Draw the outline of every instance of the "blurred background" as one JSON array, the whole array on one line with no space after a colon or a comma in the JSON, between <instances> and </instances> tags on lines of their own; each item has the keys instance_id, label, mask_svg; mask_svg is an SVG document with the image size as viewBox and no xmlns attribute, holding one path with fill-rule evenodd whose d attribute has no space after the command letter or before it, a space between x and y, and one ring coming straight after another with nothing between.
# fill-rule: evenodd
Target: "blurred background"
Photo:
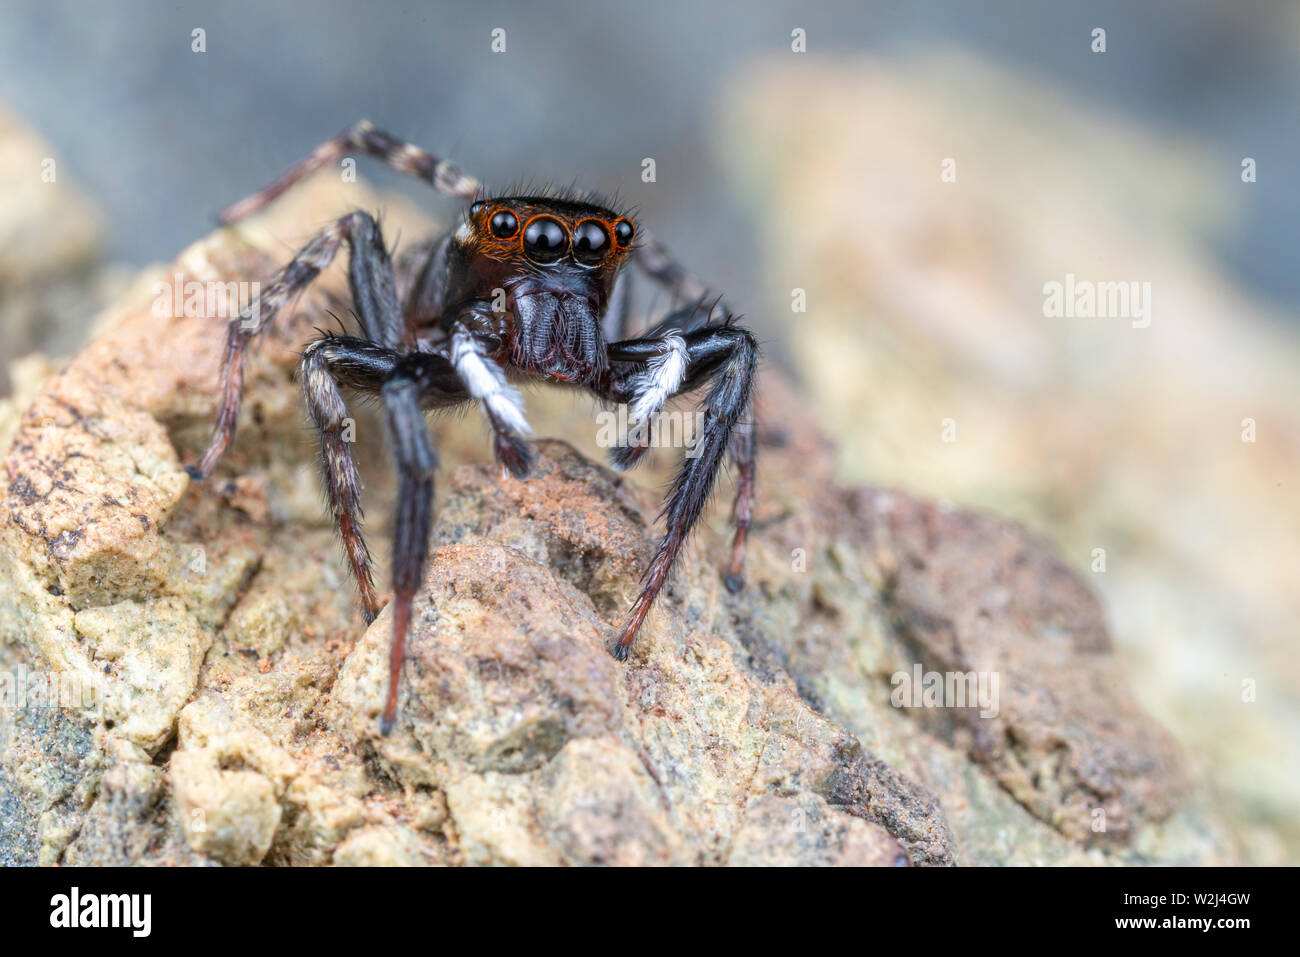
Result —
<instances>
[{"instance_id":1,"label":"blurred background","mask_svg":"<svg viewBox=\"0 0 1300 957\"><path fill-rule=\"evenodd\" d=\"M1300 442L1300 272L1296 263L1300 198L1300 5L1287 2L1004 2L435 3L61 3L9 0L0 14L0 343L5 365L24 355L66 356L84 341L94 315L150 263L165 263L210 228L215 210L263 185L322 141L362 116L501 187L521 180L575 183L621 197L764 337L769 361L793 375L828 433L839 438L845 482L883 484L1012 515L1051 541L1104 596L1118 649L1145 704L1180 737L1254 862L1300 860L1300 510L1296 503ZM1150 320L1045 315L1044 284L1077 280L1150 283ZM449 218L456 207L370 163L361 176ZM17 389L49 366L31 358L0 374L0 388ZM655 182L642 181L644 159L655 160Z\"/></svg>"}]
</instances>

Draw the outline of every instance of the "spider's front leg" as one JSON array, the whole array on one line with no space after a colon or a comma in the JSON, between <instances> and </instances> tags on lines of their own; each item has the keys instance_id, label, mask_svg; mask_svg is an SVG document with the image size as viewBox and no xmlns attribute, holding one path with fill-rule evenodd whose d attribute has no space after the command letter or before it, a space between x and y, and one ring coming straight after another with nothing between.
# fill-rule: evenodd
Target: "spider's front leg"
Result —
<instances>
[{"instance_id":1,"label":"spider's front leg","mask_svg":"<svg viewBox=\"0 0 1300 957\"><path fill-rule=\"evenodd\" d=\"M434 475L438 462L423 412L421 397L430 387L425 366L420 363L425 357L413 355L404 358L395 373L383 386L381 392L398 473L397 511L394 527L392 577L394 590L393 607L393 633L389 662L389 684L380 724L381 734L389 735L395 721L401 672L414 597L422 582L428 557L428 546L433 517Z\"/></svg>"},{"instance_id":2,"label":"spider's front leg","mask_svg":"<svg viewBox=\"0 0 1300 957\"><path fill-rule=\"evenodd\" d=\"M643 581L643 587L617 637L611 652L624 660L646 616L662 588L682 545L699 519L729 449L741 468L735 516L737 531L726 583L737 591L746 532L752 511L754 475L754 448L750 407L759 348L751 332L734 325L699 327L683 334L673 331L659 337L623 341L607 347L611 362L622 365L622 375L614 374L606 397L631 402L633 424L646 427L671 396L713 382L701 408L703 422L670 490L664 508L665 532ZM631 465L644 453L645 444L616 449L612 455L616 465Z\"/></svg>"},{"instance_id":3,"label":"spider's front leg","mask_svg":"<svg viewBox=\"0 0 1300 957\"><path fill-rule=\"evenodd\" d=\"M441 356L421 353L409 357L361 338L329 335L311 342L303 352L298 373L310 418L319 436L321 469L326 497L358 587L367 623L373 622L380 609L371 571L371 557L362 532L364 513L360 497L361 486L352 449L344 431L348 413L340 385L362 394L380 396L385 382L395 378L402 363L415 364L417 380L422 383L421 407L428 408L461 403L470 398L449 362Z\"/></svg>"},{"instance_id":4,"label":"spider's front leg","mask_svg":"<svg viewBox=\"0 0 1300 957\"><path fill-rule=\"evenodd\" d=\"M311 344L303 355L303 383L313 421L320 433L327 493L370 619L379 610L370 581L370 558L360 531L361 512L354 462L337 429L345 410L336 383L381 397L398 477L392 560L393 629L389 660L389 683L381 719L381 732L388 735L395 721L401 674L414 599L425 575L433 516L434 477L438 461L424 415L425 410L459 404L472 398L450 360L436 353L394 351L354 337L328 337Z\"/></svg>"},{"instance_id":5,"label":"spider's front leg","mask_svg":"<svg viewBox=\"0 0 1300 957\"><path fill-rule=\"evenodd\" d=\"M299 368L299 375L309 415L318 434L320 446L320 465L327 500L358 588L367 624L373 621L380 609L373 582L370 554L362 533L364 513L360 497L360 484L353 454L345 432L348 411L339 387L340 381L360 391L375 393L395 369L395 355L364 340L340 337L326 337L310 343L303 352Z\"/></svg>"}]
</instances>

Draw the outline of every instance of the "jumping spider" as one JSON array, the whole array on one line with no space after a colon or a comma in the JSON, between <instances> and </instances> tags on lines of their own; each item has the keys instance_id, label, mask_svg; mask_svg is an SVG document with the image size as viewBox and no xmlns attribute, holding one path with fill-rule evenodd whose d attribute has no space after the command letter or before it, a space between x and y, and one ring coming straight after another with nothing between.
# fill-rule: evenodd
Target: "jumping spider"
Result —
<instances>
[{"instance_id":1,"label":"jumping spider","mask_svg":"<svg viewBox=\"0 0 1300 957\"><path fill-rule=\"evenodd\" d=\"M471 204L455 231L420 245L393 265L376 219L362 211L345 215L314 238L278 273L256 305L228 324L219 410L209 447L188 471L197 480L209 477L235 433L248 343L328 266L344 242L350 247L349 283L360 336L324 334L304 348L299 369L306 405L319 438L324 486L369 623L380 611L360 522L359 482L351 450L342 435L347 411L340 387L381 398L399 479L392 563L394 623L388 688L380 726L385 735L392 729L412 603L426 570L437 461L424 412L476 400L493 430L495 458L518 479L528 475L533 459L521 397L510 379L554 381L589 391L602 401L630 404L629 422L646 425L673 396L712 383L702 409L702 429L669 491L663 513L666 531L612 648L623 660L702 510L727 453L736 465L735 536L725 584L737 592L754 501L755 449L750 404L758 352L752 333L739 326L719 299L706 305L703 287L628 217L594 202L551 196L487 197L478 182L453 165L362 122L327 142L270 186L225 210L220 221L227 225L264 207L303 178L353 151L370 156ZM630 263L634 263L687 306L676 309L638 337L629 334ZM609 454L614 467L626 469L641 460L649 445L644 426Z\"/></svg>"}]
</instances>

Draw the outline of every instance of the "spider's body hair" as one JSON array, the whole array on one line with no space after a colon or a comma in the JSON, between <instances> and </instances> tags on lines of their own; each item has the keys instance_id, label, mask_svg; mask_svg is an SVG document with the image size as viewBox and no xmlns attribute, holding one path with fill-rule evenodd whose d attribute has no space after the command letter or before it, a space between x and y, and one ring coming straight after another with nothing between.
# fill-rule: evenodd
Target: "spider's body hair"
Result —
<instances>
[{"instance_id":1,"label":"spider's body hair","mask_svg":"<svg viewBox=\"0 0 1300 957\"><path fill-rule=\"evenodd\" d=\"M663 337L664 350L661 355L649 360L645 371L636 377L634 388L637 395L629 410L629 419L634 424L646 424L662 411L668 399L679 391L688 363L689 355L685 342L680 335L674 333Z\"/></svg>"},{"instance_id":2,"label":"spider's body hair","mask_svg":"<svg viewBox=\"0 0 1300 957\"><path fill-rule=\"evenodd\" d=\"M558 208L569 207L578 208L598 214L602 213L612 220L621 217L632 219L637 216L639 210L625 204L617 193L610 194L582 187L575 183L563 185L552 182L527 179L511 181L501 190L484 191L480 198L493 202L503 203L513 200L541 205L553 205Z\"/></svg>"}]
</instances>

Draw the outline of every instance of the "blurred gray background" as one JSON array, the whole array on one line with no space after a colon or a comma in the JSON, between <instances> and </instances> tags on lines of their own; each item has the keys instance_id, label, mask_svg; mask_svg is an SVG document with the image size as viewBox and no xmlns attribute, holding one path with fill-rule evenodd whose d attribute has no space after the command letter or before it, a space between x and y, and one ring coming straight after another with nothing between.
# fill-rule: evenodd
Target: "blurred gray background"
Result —
<instances>
[{"instance_id":1,"label":"blurred gray background","mask_svg":"<svg viewBox=\"0 0 1300 957\"><path fill-rule=\"evenodd\" d=\"M961 47L1155 129L1208 143L1232 176L1244 154L1258 159L1259 183L1235 194L1237 228L1211 238L1212 248L1251 293L1288 308L1300 301L1300 272L1294 265L1300 202L1294 176L1300 152L1298 6L1292 2L1155 0L1062 4L1029 0L923 3L906 0L795 2L518 3L180 2L52 3L47 0L6 0L0 32L0 96L52 141L71 176L104 206L112 220L109 256L133 264L164 259L209 228L213 211L257 188L346 124L362 116L438 154L452 156L492 184L549 179L618 193L747 312L757 305L745 295L756 268L749 251L752 218L764 214L725 188L726 146L714 140L715 92L753 57L788 52L792 26L804 27L811 53L859 52L899 59L940 45ZM1108 28L1108 55L1090 55L1085 38L1097 24ZM639 161L649 155L658 161L658 183L641 184ZM488 49L493 27L507 29L508 52L497 56ZM390 187L400 180L366 163L362 174ZM191 30L205 28L207 53L191 53Z\"/></svg>"}]
</instances>

